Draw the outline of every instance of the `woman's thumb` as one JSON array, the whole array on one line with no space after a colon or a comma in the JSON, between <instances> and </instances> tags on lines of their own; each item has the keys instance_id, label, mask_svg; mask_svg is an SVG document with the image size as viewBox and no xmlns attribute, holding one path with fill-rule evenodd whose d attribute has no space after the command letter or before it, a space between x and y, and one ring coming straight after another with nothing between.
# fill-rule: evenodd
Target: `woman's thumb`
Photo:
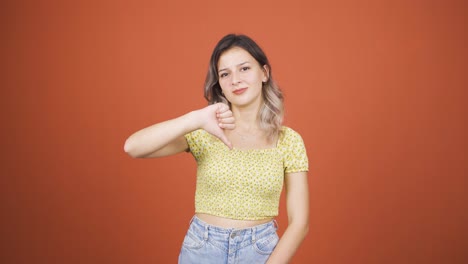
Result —
<instances>
[{"instance_id":1,"label":"woman's thumb","mask_svg":"<svg viewBox=\"0 0 468 264\"><path fill-rule=\"evenodd\" d=\"M229 147L229 149L232 149L232 143L229 141L224 133L224 131L221 131L221 133L219 137L219 138L225 145Z\"/></svg>"}]
</instances>

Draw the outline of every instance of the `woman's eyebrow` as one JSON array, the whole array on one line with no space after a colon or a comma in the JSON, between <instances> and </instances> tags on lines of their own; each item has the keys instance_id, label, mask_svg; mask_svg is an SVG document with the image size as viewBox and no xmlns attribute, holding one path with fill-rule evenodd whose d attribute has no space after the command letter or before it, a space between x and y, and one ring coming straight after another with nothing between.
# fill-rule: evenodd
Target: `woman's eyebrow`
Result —
<instances>
[{"instance_id":1,"label":"woman's eyebrow","mask_svg":"<svg viewBox=\"0 0 468 264\"><path fill-rule=\"evenodd\" d=\"M240 63L235 66L241 66L247 63L249 63L249 61L245 61L245 62ZM218 72L220 72L228 69L229 68L225 68L218 70Z\"/></svg>"}]
</instances>

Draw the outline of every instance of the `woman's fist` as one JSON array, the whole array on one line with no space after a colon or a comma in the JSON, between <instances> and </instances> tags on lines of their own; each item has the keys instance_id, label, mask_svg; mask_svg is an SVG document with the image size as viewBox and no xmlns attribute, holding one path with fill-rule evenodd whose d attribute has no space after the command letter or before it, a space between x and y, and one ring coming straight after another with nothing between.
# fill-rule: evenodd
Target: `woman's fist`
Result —
<instances>
[{"instance_id":1,"label":"woman's fist","mask_svg":"<svg viewBox=\"0 0 468 264\"><path fill-rule=\"evenodd\" d=\"M210 105L204 108L199 110L201 115L201 128L219 139L230 148L232 149L232 145L224 133L224 129L235 129L235 120L233 115L227 104L221 103L215 103L217 104Z\"/></svg>"}]
</instances>

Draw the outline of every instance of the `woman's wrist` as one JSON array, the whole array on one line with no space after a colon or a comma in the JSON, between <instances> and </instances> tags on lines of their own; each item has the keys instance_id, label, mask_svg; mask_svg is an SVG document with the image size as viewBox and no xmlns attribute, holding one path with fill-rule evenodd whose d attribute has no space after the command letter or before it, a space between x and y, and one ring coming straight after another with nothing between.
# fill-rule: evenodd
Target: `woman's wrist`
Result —
<instances>
[{"instance_id":1,"label":"woman's wrist","mask_svg":"<svg viewBox=\"0 0 468 264\"><path fill-rule=\"evenodd\" d=\"M201 111L203 109L198 109L189 112L182 117L185 119L186 119L186 127L188 132L189 132L203 128L203 119Z\"/></svg>"}]
</instances>

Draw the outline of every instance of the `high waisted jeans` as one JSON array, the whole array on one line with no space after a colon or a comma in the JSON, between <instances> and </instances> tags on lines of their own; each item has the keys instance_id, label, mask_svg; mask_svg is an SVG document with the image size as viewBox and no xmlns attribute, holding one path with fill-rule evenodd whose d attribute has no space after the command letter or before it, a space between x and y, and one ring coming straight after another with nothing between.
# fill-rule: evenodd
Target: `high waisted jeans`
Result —
<instances>
[{"instance_id":1,"label":"high waisted jeans","mask_svg":"<svg viewBox=\"0 0 468 264\"><path fill-rule=\"evenodd\" d=\"M179 264L199 263L204 264L241 264L245 263L250 264L265 263L276 246L279 240L276 230L277 228L276 221L272 221L264 224L245 229L223 228L209 225L198 218L194 216L191 222L187 233L184 239L179 258Z\"/></svg>"}]
</instances>

